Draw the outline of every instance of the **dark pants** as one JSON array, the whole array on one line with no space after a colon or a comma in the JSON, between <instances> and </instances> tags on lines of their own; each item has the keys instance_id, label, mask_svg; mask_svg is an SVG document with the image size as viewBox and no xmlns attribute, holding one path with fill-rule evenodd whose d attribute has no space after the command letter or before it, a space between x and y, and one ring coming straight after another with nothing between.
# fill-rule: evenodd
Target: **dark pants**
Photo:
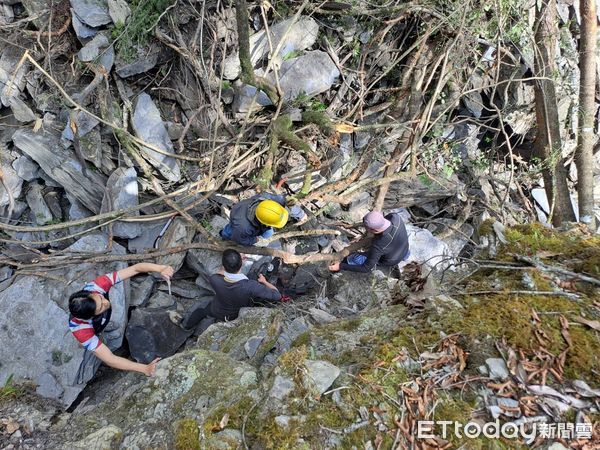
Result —
<instances>
[{"instance_id":1,"label":"dark pants","mask_svg":"<svg viewBox=\"0 0 600 450\"><path fill-rule=\"evenodd\" d=\"M210 308L210 303L215 298L211 296L200 299L185 315L182 320L181 324L183 328L190 330L196 328L204 318L211 317Z\"/></svg>"}]
</instances>

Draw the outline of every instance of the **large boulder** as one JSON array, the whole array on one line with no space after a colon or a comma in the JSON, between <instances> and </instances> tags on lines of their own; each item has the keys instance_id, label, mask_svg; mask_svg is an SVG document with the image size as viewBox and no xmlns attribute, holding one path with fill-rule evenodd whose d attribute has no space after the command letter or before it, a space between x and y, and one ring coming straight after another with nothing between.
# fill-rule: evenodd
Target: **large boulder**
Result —
<instances>
[{"instance_id":1,"label":"large boulder","mask_svg":"<svg viewBox=\"0 0 600 450\"><path fill-rule=\"evenodd\" d=\"M171 223L164 234L160 239L158 245L158 249L162 250L189 244L192 240L194 235L194 231L192 227L185 219L178 217ZM187 252L178 252L158 258L158 263L172 266L176 273L182 266Z\"/></svg>"},{"instance_id":2,"label":"large boulder","mask_svg":"<svg viewBox=\"0 0 600 450\"><path fill-rule=\"evenodd\" d=\"M269 53L271 48L275 49L279 48L278 54L271 56L279 60L292 53L304 50L312 46L316 41L318 35L319 27L316 21L310 17L302 16L295 23L293 18L287 19L272 26L269 30L269 37L264 30L251 36L249 41L251 62L254 66ZM237 52L225 59L223 75L226 79L234 80L240 75L241 71L239 56Z\"/></svg>"},{"instance_id":3,"label":"large boulder","mask_svg":"<svg viewBox=\"0 0 600 450\"><path fill-rule=\"evenodd\" d=\"M389 304L391 299L391 292L393 287L394 281L387 277L380 270L376 270L371 273L339 272L331 278L328 294L335 302L344 307L357 311L372 307L379 307L383 304Z\"/></svg>"},{"instance_id":4,"label":"large boulder","mask_svg":"<svg viewBox=\"0 0 600 450\"><path fill-rule=\"evenodd\" d=\"M200 348L226 353L236 360L247 361L253 364L261 364L265 356L275 345L282 329L282 314L277 309L254 307L250 308L242 308L238 317L235 321L214 323L199 338L197 344Z\"/></svg>"},{"instance_id":5,"label":"large boulder","mask_svg":"<svg viewBox=\"0 0 600 450\"><path fill-rule=\"evenodd\" d=\"M82 22L91 27L98 27L110 23L111 19L109 12L108 4L106 0L70 0L73 11Z\"/></svg>"},{"instance_id":6,"label":"large boulder","mask_svg":"<svg viewBox=\"0 0 600 450\"><path fill-rule=\"evenodd\" d=\"M137 174L134 168L119 167L108 178L106 191L102 203L101 212L106 212L133 207L138 205L138 191ZM131 222L117 222L112 224L112 234L116 237L131 239L136 237L141 234L141 227L139 223ZM132 215L139 215L139 211Z\"/></svg>"},{"instance_id":7,"label":"large boulder","mask_svg":"<svg viewBox=\"0 0 600 450\"><path fill-rule=\"evenodd\" d=\"M132 120L133 128L138 138L151 145L167 153L174 153L172 143L169 137L167 129L160 116L160 112L148 94L143 93L138 96ZM149 161L167 180L175 182L179 181L181 177L180 168L176 159L147 147L143 146L142 150Z\"/></svg>"},{"instance_id":8,"label":"large boulder","mask_svg":"<svg viewBox=\"0 0 600 450\"><path fill-rule=\"evenodd\" d=\"M253 367L221 353L202 350L189 350L159 362L155 377L149 378L133 373L128 374L115 383L108 397L93 410L75 410L66 424L53 433L48 448L73 448L72 442L91 442L90 437L97 439L93 442L96 448L208 448L203 441L205 433L198 433L198 428L202 429L206 420L251 393L257 386L257 374ZM189 428L189 436L186 440L183 434Z\"/></svg>"},{"instance_id":9,"label":"large boulder","mask_svg":"<svg viewBox=\"0 0 600 450\"><path fill-rule=\"evenodd\" d=\"M30 69L29 63L19 65L22 54L22 50L16 46L8 46L4 45L0 59L0 105L11 106L12 99L19 97L25 86L26 82L25 77Z\"/></svg>"},{"instance_id":10,"label":"large boulder","mask_svg":"<svg viewBox=\"0 0 600 450\"><path fill-rule=\"evenodd\" d=\"M217 273L222 268L222 256L220 252L202 249L192 249L187 252L185 264L198 274L196 281L197 286L206 293L212 293L213 291L208 278L213 274ZM204 239L201 235L197 235L194 241L203 241Z\"/></svg>"},{"instance_id":11,"label":"large boulder","mask_svg":"<svg viewBox=\"0 0 600 450\"><path fill-rule=\"evenodd\" d=\"M97 172L89 171L84 175L81 164L76 158L74 152L63 148L55 135L47 131L36 133L26 129L20 129L13 134L14 145L36 162L47 175L83 204L87 208L95 213L99 213L106 183L106 178Z\"/></svg>"},{"instance_id":12,"label":"large boulder","mask_svg":"<svg viewBox=\"0 0 600 450\"><path fill-rule=\"evenodd\" d=\"M99 362L90 352L86 352L69 331L68 297L72 293L83 288L85 283L104 273L125 268L124 263L111 263L102 265L84 264L64 267L50 277L32 276L20 276L6 289L0 293L0 306L3 310L0 320L0 358L0 386L12 375L18 380L27 379L37 384L39 394L59 400L66 406L70 405L93 376ZM113 309L111 320L101 339L113 350L121 347L128 311L126 291L127 283L120 283L111 289L110 298ZM104 235L97 234L84 237L68 248L66 252L106 252L108 241ZM125 249L114 242L110 254L125 254Z\"/></svg>"},{"instance_id":13,"label":"large boulder","mask_svg":"<svg viewBox=\"0 0 600 450\"><path fill-rule=\"evenodd\" d=\"M126 332L127 340L131 355L137 362L148 363L157 357L163 358L173 355L192 333L184 330L170 321L166 309L142 308L137 308L133 310Z\"/></svg>"},{"instance_id":14,"label":"large boulder","mask_svg":"<svg viewBox=\"0 0 600 450\"><path fill-rule=\"evenodd\" d=\"M0 207L6 206L10 204L11 197L16 200L21 194L23 184L23 180L13 168L10 163L14 164L11 158L3 152L0 156L0 162L3 173L3 182L0 186ZM6 189L10 190L10 194L8 193Z\"/></svg>"},{"instance_id":15,"label":"large boulder","mask_svg":"<svg viewBox=\"0 0 600 450\"><path fill-rule=\"evenodd\" d=\"M408 224L406 226L409 243L410 256L405 263L414 261L421 264L431 271L441 271L450 266L454 260L452 252L447 243L435 237L430 231Z\"/></svg>"},{"instance_id":16,"label":"large boulder","mask_svg":"<svg viewBox=\"0 0 600 450\"><path fill-rule=\"evenodd\" d=\"M278 72L279 84L283 93L284 100L291 101L301 95L312 96L329 90L340 74L336 65L327 53L320 51L311 51L303 55L283 62ZM243 85L237 89L233 109L238 113L246 112L251 109L255 109L256 105L265 106L270 105L271 101L264 92L259 91L254 103L254 98L257 91L253 86ZM276 82L275 74L269 73L266 77L274 86Z\"/></svg>"}]
</instances>

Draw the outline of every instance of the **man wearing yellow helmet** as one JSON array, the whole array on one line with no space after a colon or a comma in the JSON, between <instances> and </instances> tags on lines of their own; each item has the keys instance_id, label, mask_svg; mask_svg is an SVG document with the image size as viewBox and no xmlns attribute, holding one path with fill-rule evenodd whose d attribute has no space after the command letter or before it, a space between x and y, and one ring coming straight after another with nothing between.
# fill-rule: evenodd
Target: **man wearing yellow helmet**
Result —
<instances>
[{"instance_id":1,"label":"man wearing yellow helmet","mask_svg":"<svg viewBox=\"0 0 600 450\"><path fill-rule=\"evenodd\" d=\"M300 207L292 208L291 215L285 207L285 196L266 193L261 193L242 201L234 205L231 211L230 218L230 223L224 227L220 234L223 239L230 239L242 245L249 246L254 245L258 242L260 238L266 239L274 234L273 228L283 228L287 222L290 215L294 218L300 219L304 214Z\"/></svg>"}]
</instances>

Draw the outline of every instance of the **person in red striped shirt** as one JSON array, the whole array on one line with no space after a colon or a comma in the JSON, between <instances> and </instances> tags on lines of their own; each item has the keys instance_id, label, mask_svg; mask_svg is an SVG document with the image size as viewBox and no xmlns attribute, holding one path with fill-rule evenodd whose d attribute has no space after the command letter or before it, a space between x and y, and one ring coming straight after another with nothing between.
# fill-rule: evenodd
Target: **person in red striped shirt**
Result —
<instances>
[{"instance_id":1,"label":"person in red striped shirt","mask_svg":"<svg viewBox=\"0 0 600 450\"><path fill-rule=\"evenodd\" d=\"M149 376L154 374L159 357L148 364L137 363L122 357L114 355L108 347L97 337L109 323L111 315L111 305L109 299L109 291L112 286L122 281L141 273L158 272L165 280L169 281L174 272L171 266L148 263L138 263L127 268L97 277L94 281L87 283L82 290L71 295L69 299L69 309L71 314L69 320L69 328L73 335L83 346L86 350L91 351L108 366L122 370L139 372Z\"/></svg>"}]
</instances>

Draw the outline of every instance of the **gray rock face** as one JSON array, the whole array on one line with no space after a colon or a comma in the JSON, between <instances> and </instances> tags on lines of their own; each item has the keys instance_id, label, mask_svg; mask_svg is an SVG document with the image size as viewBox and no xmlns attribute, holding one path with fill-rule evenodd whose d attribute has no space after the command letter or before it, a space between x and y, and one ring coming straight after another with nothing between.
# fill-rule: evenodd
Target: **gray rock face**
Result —
<instances>
[{"instance_id":1,"label":"gray rock face","mask_svg":"<svg viewBox=\"0 0 600 450\"><path fill-rule=\"evenodd\" d=\"M339 70L327 53L320 51L310 51L301 56L283 62L279 70L279 81L283 94L284 99L288 101L295 99L301 94L312 96L329 90L339 75ZM234 110L238 113L246 112L251 109L252 100L256 92L255 88L246 87L237 90L234 102ZM270 105L271 103L267 96L261 92L257 98L257 103L262 106ZM275 75L271 73L265 77L275 85Z\"/></svg>"},{"instance_id":2,"label":"gray rock face","mask_svg":"<svg viewBox=\"0 0 600 450\"><path fill-rule=\"evenodd\" d=\"M9 101L11 109L15 118L20 122L26 123L34 121L37 117L25 102L18 97L13 97Z\"/></svg>"},{"instance_id":3,"label":"gray rock face","mask_svg":"<svg viewBox=\"0 0 600 450\"><path fill-rule=\"evenodd\" d=\"M291 323L287 324L283 331L280 335L275 345L276 350L275 354L280 354L290 349L292 343L297 337L301 335L309 329L309 325L304 317L296 317Z\"/></svg>"},{"instance_id":4,"label":"gray rock face","mask_svg":"<svg viewBox=\"0 0 600 450\"><path fill-rule=\"evenodd\" d=\"M159 291L150 297L147 307L156 309L165 308L169 308L175 304L175 300L173 296L163 291Z\"/></svg>"},{"instance_id":5,"label":"gray rock face","mask_svg":"<svg viewBox=\"0 0 600 450\"><path fill-rule=\"evenodd\" d=\"M309 17L302 16L294 24L292 18L283 21L276 24L270 28L270 36L267 36L266 31L261 31L255 34L250 37L250 47L251 61L254 66L269 53L270 48L269 43L269 37L273 48L277 48L282 40L284 41L280 51L275 56L276 60L280 60L287 55L296 51L301 51L310 47L315 43L318 35L319 27L315 20ZM223 76L227 79L233 80L239 76L241 70L238 53L230 56L225 60Z\"/></svg>"},{"instance_id":6,"label":"gray rock face","mask_svg":"<svg viewBox=\"0 0 600 450\"><path fill-rule=\"evenodd\" d=\"M82 440L68 443L68 448L75 450L103 450L117 448L122 438L123 430L114 425L109 425L98 430L92 433Z\"/></svg>"},{"instance_id":7,"label":"gray rock face","mask_svg":"<svg viewBox=\"0 0 600 450\"><path fill-rule=\"evenodd\" d=\"M93 61L99 57L99 63L104 67L107 72L111 70L113 65L115 56L113 47L108 45L110 44L109 39L104 33L98 34L81 49L78 53L78 58L82 61L86 62Z\"/></svg>"},{"instance_id":8,"label":"gray rock face","mask_svg":"<svg viewBox=\"0 0 600 450\"><path fill-rule=\"evenodd\" d=\"M158 249L166 249L188 244L191 242L194 235L194 231L190 225L183 219L179 217L172 221L172 222L158 243ZM185 252L180 252L158 258L158 263L172 266L176 273L183 264L186 254Z\"/></svg>"},{"instance_id":9,"label":"gray rock face","mask_svg":"<svg viewBox=\"0 0 600 450\"><path fill-rule=\"evenodd\" d=\"M198 347L228 353L232 358L242 361L249 361L254 364L259 364L274 345L281 331L281 315L276 309L253 307L251 308L241 308L239 318L230 322L219 322L212 325L200 336L197 343Z\"/></svg>"},{"instance_id":10,"label":"gray rock face","mask_svg":"<svg viewBox=\"0 0 600 450\"><path fill-rule=\"evenodd\" d=\"M78 38L81 40L89 38L95 36L99 31L98 29L88 26L80 20L73 9L71 7L72 23L73 27Z\"/></svg>"},{"instance_id":11,"label":"gray rock face","mask_svg":"<svg viewBox=\"0 0 600 450\"><path fill-rule=\"evenodd\" d=\"M39 176L39 166L35 163L28 157L23 155L14 160L12 164L13 169L15 170L17 175L25 181L31 181Z\"/></svg>"},{"instance_id":12,"label":"gray rock face","mask_svg":"<svg viewBox=\"0 0 600 450\"><path fill-rule=\"evenodd\" d=\"M65 267L60 274L60 280L30 276L19 276L10 286L0 293L0 302L3 306L3 313L0 317L0 359L3 363L0 367L0 384L4 383L9 375L13 374L16 380L26 378L40 383L40 394L47 395L60 401L66 406L70 405L93 375L97 366L95 358L90 353L86 353L79 343L71 336L68 327L68 298L70 294L82 288L85 283L104 273L126 267L122 262L97 266L86 264ZM110 290L110 298L113 309L112 318L101 339L113 350L121 346L125 325L127 308L124 283L119 283ZM84 237L68 249L68 251L96 251L107 247L107 239L102 235L90 235ZM124 249L115 243L112 250L112 254L124 254ZM31 324L44 324L35 327Z\"/></svg>"},{"instance_id":13,"label":"gray rock face","mask_svg":"<svg viewBox=\"0 0 600 450\"><path fill-rule=\"evenodd\" d=\"M340 369L334 365L326 361L318 360L305 360L304 365L307 371L306 377L303 381L306 388L310 390L317 395L321 395L330 387L340 374Z\"/></svg>"},{"instance_id":14,"label":"gray rock face","mask_svg":"<svg viewBox=\"0 0 600 450\"><path fill-rule=\"evenodd\" d=\"M37 225L43 225L53 220L53 215L45 201L42 194L42 187L36 183L31 185L26 195L27 202L32 212L35 221Z\"/></svg>"},{"instance_id":15,"label":"gray rock face","mask_svg":"<svg viewBox=\"0 0 600 450\"><path fill-rule=\"evenodd\" d=\"M185 298L190 299L197 299L201 296L201 292L198 288L196 284L190 281L184 280L171 280L171 290L172 294ZM168 287L166 283L161 283L158 288L159 290L164 292L168 292Z\"/></svg>"},{"instance_id":16,"label":"gray rock face","mask_svg":"<svg viewBox=\"0 0 600 450\"><path fill-rule=\"evenodd\" d=\"M131 279L131 291L130 306L140 306L146 303L150 297L154 288L155 280L152 276L147 276L141 281L138 276L137 279Z\"/></svg>"},{"instance_id":17,"label":"gray rock face","mask_svg":"<svg viewBox=\"0 0 600 450\"><path fill-rule=\"evenodd\" d=\"M108 0L109 14L114 24L124 24L126 20L130 15L131 11L129 6L125 0Z\"/></svg>"},{"instance_id":18,"label":"gray rock face","mask_svg":"<svg viewBox=\"0 0 600 450\"><path fill-rule=\"evenodd\" d=\"M106 0L70 0L70 2L74 12L83 23L91 27L96 27L107 24L111 22L111 18L109 14L108 5Z\"/></svg>"},{"instance_id":19,"label":"gray rock face","mask_svg":"<svg viewBox=\"0 0 600 450\"><path fill-rule=\"evenodd\" d=\"M0 160L5 164L2 164L3 174L3 180L6 187L10 192L10 194L7 192L4 186L0 184L0 208L9 205L11 196L15 201L21 194L23 180L11 166L11 161L5 161L6 155L0 155Z\"/></svg>"},{"instance_id":20,"label":"gray rock face","mask_svg":"<svg viewBox=\"0 0 600 450\"><path fill-rule=\"evenodd\" d=\"M410 258L405 262L415 261L423 264L430 269L442 270L449 265L453 256L450 249L447 244L434 236L430 231L407 224L406 226L409 242Z\"/></svg>"},{"instance_id":21,"label":"gray rock face","mask_svg":"<svg viewBox=\"0 0 600 450\"><path fill-rule=\"evenodd\" d=\"M137 237L128 241L128 250L133 253L138 253L154 248L155 241L167 223L168 219L165 219L153 222L145 222L140 224L141 228L141 234Z\"/></svg>"},{"instance_id":22,"label":"gray rock face","mask_svg":"<svg viewBox=\"0 0 600 450\"><path fill-rule=\"evenodd\" d=\"M77 111L72 113L72 119L76 124L79 137L82 137L89 133L99 123L97 119L82 111ZM73 132L68 122L65 128L62 133L62 137L68 140L73 141L74 137Z\"/></svg>"},{"instance_id":23,"label":"gray rock face","mask_svg":"<svg viewBox=\"0 0 600 450\"><path fill-rule=\"evenodd\" d=\"M13 142L18 148L39 164L43 171L51 178L63 187L82 203L86 207L97 214L100 210L101 202L104 194L105 178L96 172L88 172L87 176L83 175L82 168L71 151L63 149L55 136L48 132L43 132L36 134L28 130L20 129L13 136Z\"/></svg>"},{"instance_id":24,"label":"gray rock face","mask_svg":"<svg viewBox=\"0 0 600 450\"><path fill-rule=\"evenodd\" d=\"M97 58L100 52L101 48L107 47L109 43L108 38L102 34L98 34L82 48L80 50L77 55L80 60L86 62L92 61L93 59Z\"/></svg>"},{"instance_id":25,"label":"gray rock face","mask_svg":"<svg viewBox=\"0 0 600 450\"><path fill-rule=\"evenodd\" d=\"M191 334L191 332L186 331L171 322L168 317L166 309L155 309L137 308L133 310L126 332L127 340L132 357L139 362L148 363L157 357L167 357L173 355Z\"/></svg>"},{"instance_id":26,"label":"gray rock face","mask_svg":"<svg viewBox=\"0 0 600 450\"><path fill-rule=\"evenodd\" d=\"M196 420L199 427L203 427L205 419L214 415L224 407L235 404L242 397L249 395L256 387L256 373L252 366L232 359L220 353L198 350L190 350L159 362L155 377L145 377L139 374L130 373L118 380L111 388L106 399L96 408L83 414L70 415L68 425L59 433L54 433L46 448L74 448L72 442L85 442L89 450L95 442L104 449L113 448L154 448L169 449L176 448L177 422L183 418ZM208 445L202 433L199 448L215 448Z\"/></svg>"},{"instance_id":27,"label":"gray rock face","mask_svg":"<svg viewBox=\"0 0 600 450\"><path fill-rule=\"evenodd\" d=\"M278 400L282 400L290 394L294 389L295 385L294 381L290 378L281 376L282 375L276 375L274 379L273 384L269 392L269 396L274 398Z\"/></svg>"},{"instance_id":28,"label":"gray rock face","mask_svg":"<svg viewBox=\"0 0 600 450\"><path fill-rule=\"evenodd\" d=\"M488 367L489 373L490 378L497 380L503 380L509 377L508 369L503 359L499 358L488 358L485 362Z\"/></svg>"},{"instance_id":29,"label":"gray rock face","mask_svg":"<svg viewBox=\"0 0 600 450\"><path fill-rule=\"evenodd\" d=\"M153 102L149 95L143 93L138 97L132 121L135 132L138 137L147 143L157 147L166 152L173 153L173 147L166 128L160 116L160 112ZM142 150L146 155L153 166L168 180L176 182L181 179L180 169L176 159L157 152L147 147L143 147Z\"/></svg>"},{"instance_id":30,"label":"gray rock face","mask_svg":"<svg viewBox=\"0 0 600 450\"><path fill-rule=\"evenodd\" d=\"M473 226L467 223L463 223L460 228L460 232L456 231L452 232L452 234L443 240L448 246L452 255L459 256L460 253L470 240L470 239L474 232Z\"/></svg>"},{"instance_id":31,"label":"gray rock face","mask_svg":"<svg viewBox=\"0 0 600 450\"><path fill-rule=\"evenodd\" d=\"M218 272L222 265L221 260L222 256L220 252L201 249L192 249L187 252L186 260L186 264L199 275L195 284L205 291L213 292L209 282L210 275Z\"/></svg>"},{"instance_id":32,"label":"gray rock face","mask_svg":"<svg viewBox=\"0 0 600 450\"><path fill-rule=\"evenodd\" d=\"M116 73L122 78L126 78L146 72L154 67L158 61L158 57L159 53L157 49L153 49L148 52L146 52L134 61L125 63L117 58Z\"/></svg>"},{"instance_id":33,"label":"gray rock face","mask_svg":"<svg viewBox=\"0 0 600 450\"><path fill-rule=\"evenodd\" d=\"M309 309L309 312L312 318L319 324L323 324L330 323L336 320L336 317L320 309L314 308L314 307Z\"/></svg>"},{"instance_id":34,"label":"gray rock face","mask_svg":"<svg viewBox=\"0 0 600 450\"><path fill-rule=\"evenodd\" d=\"M388 303L391 299L391 288L389 279L380 271L376 270L369 274L365 274L353 273L350 277L343 273L338 273L331 278L330 286L334 294L334 299L339 303L355 309L363 309L372 304L378 305Z\"/></svg>"},{"instance_id":35,"label":"gray rock face","mask_svg":"<svg viewBox=\"0 0 600 450\"><path fill-rule=\"evenodd\" d=\"M17 47L3 46L2 54L0 57L0 102L5 106L9 107L12 99L18 97L23 90L26 82L25 76L29 71L29 63L22 64L19 69L15 71L22 55L21 49Z\"/></svg>"},{"instance_id":36,"label":"gray rock face","mask_svg":"<svg viewBox=\"0 0 600 450\"><path fill-rule=\"evenodd\" d=\"M102 201L101 213L124 209L138 205L138 192L137 173L133 167L130 168L120 167L113 172L108 179L105 195ZM112 232L114 236L128 239L138 237L141 233L141 226L137 223L133 222L117 222L112 224Z\"/></svg>"}]
</instances>

